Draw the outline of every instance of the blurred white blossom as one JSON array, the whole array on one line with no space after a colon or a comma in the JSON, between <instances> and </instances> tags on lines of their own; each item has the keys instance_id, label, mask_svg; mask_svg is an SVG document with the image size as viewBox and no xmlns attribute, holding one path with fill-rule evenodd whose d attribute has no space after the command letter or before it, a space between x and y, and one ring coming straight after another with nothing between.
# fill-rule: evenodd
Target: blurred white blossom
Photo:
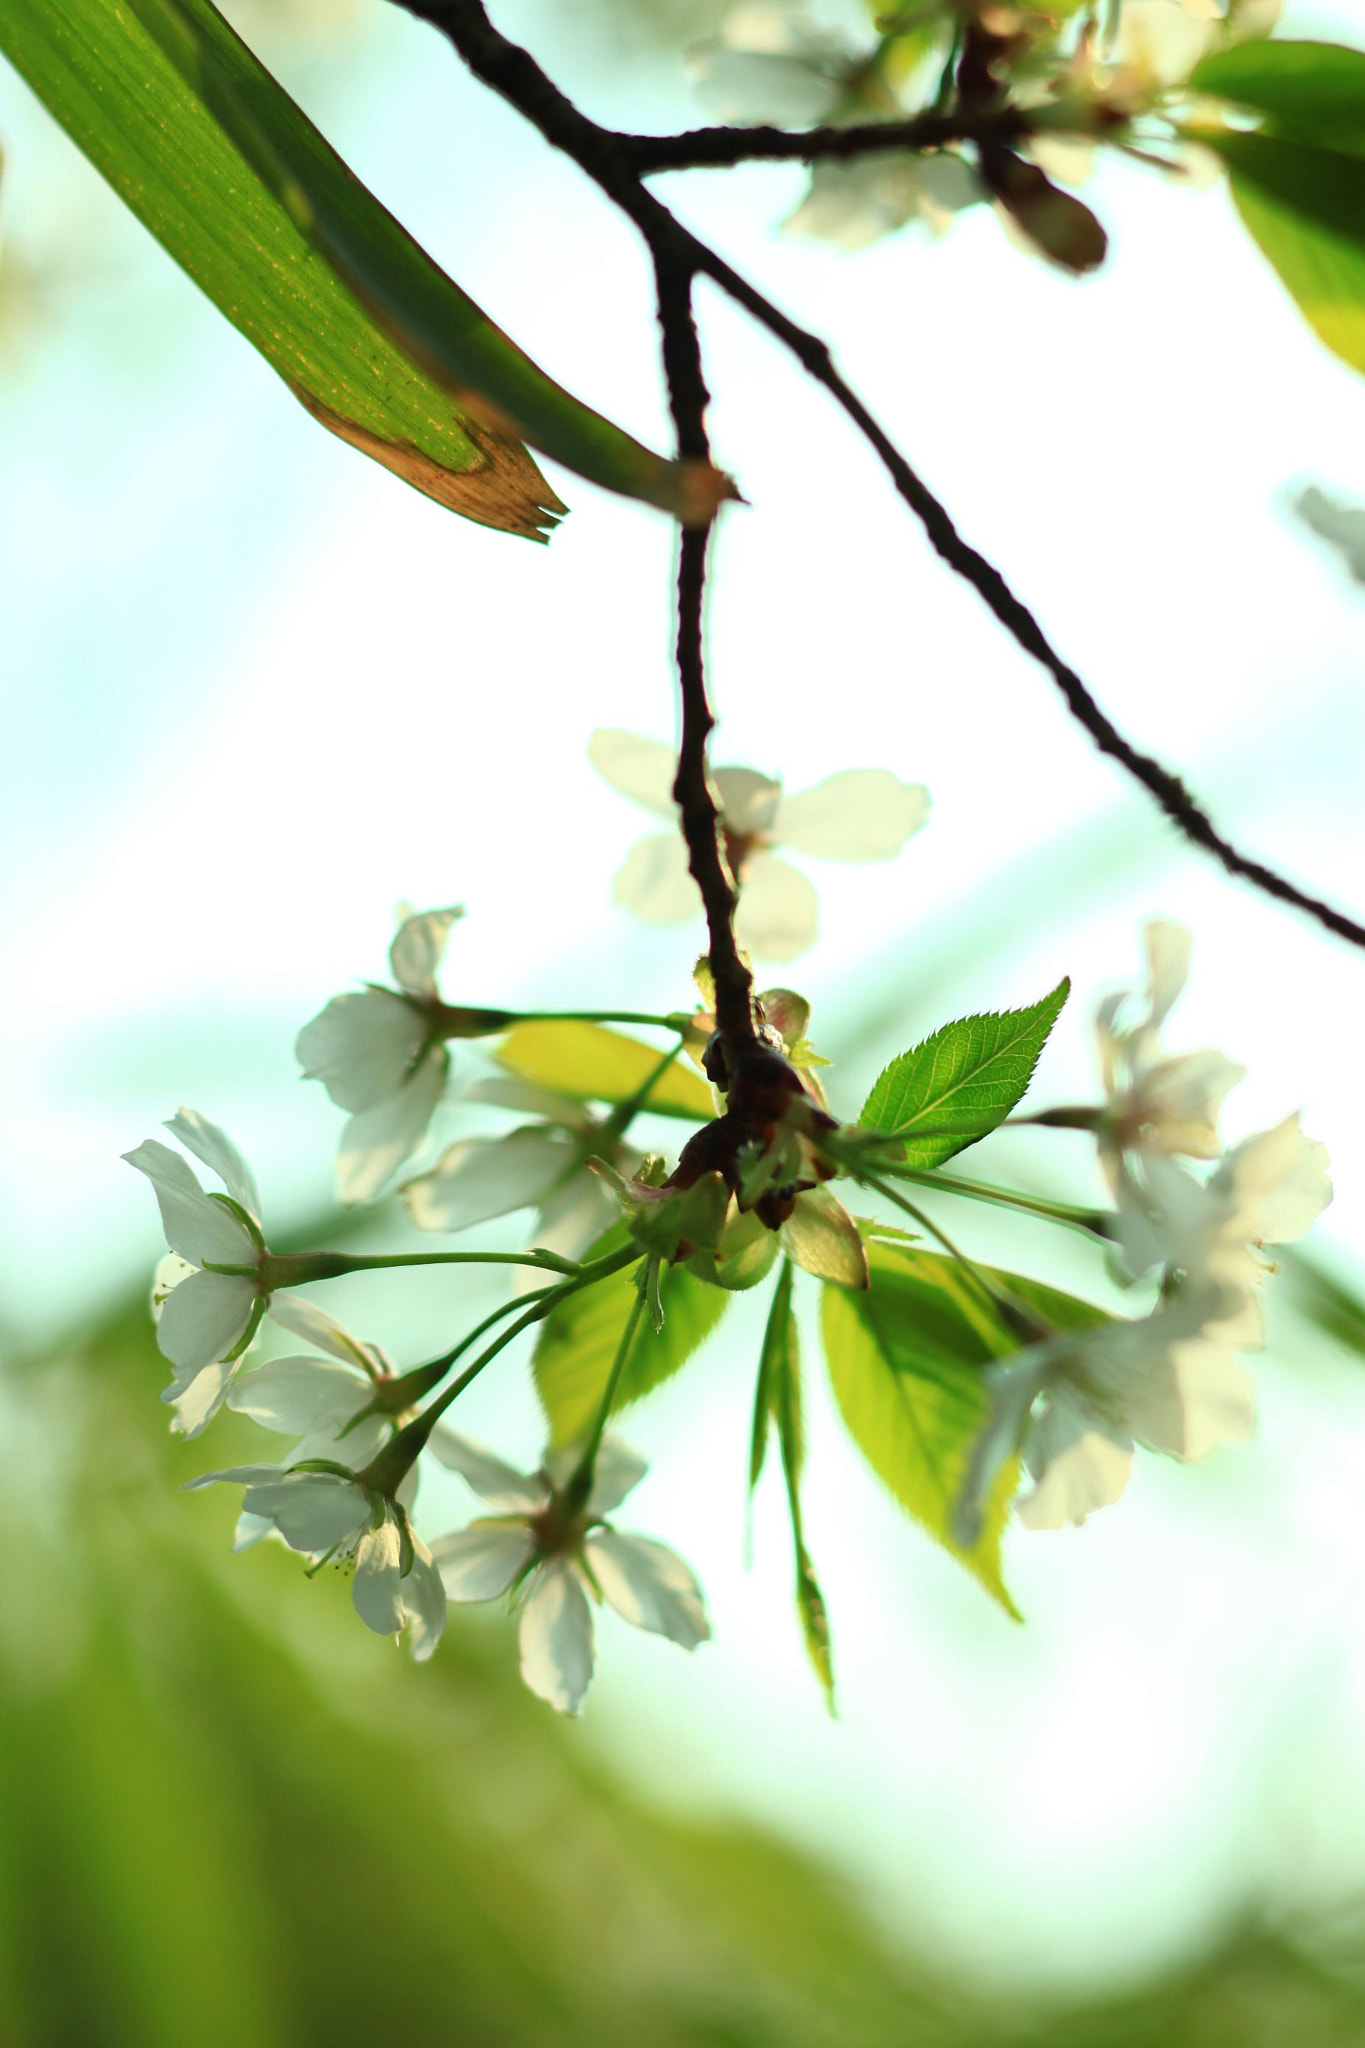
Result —
<instances>
[{"instance_id":1,"label":"blurred white blossom","mask_svg":"<svg viewBox=\"0 0 1365 2048\"><path fill-rule=\"evenodd\" d=\"M817 895L807 878L772 851L780 844L819 858L858 863L892 859L927 819L931 800L923 786L905 784L886 769L846 770L793 797L785 796L780 781L744 767L722 767L711 775L721 807L727 858L741 890L735 928L740 942L754 957L787 962L810 947L818 933ZM700 895L688 871L686 846L675 824L673 831L648 837L635 848L615 879L617 901L652 924L682 923L701 912ZM676 821L677 811L671 792L677 762L667 746L615 729L598 729L588 750L595 768L618 790L655 814Z\"/></svg>"},{"instance_id":2,"label":"blurred white blossom","mask_svg":"<svg viewBox=\"0 0 1365 2048\"><path fill-rule=\"evenodd\" d=\"M335 1104L351 1112L343 1132L337 1167L340 1197L348 1203L373 1199L421 1143L446 1084L450 1061L444 1034L445 1011L435 977L452 924L464 913L455 906L403 918L388 954L397 990L374 986L335 997L298 1034L295 1053L306 1077L321 1080Z\"/></svg>"},{"instance_id":3,"label":"blurred white blossom","mask_svg":"<svg viewBox=\"0 0 1365 2048\"><path fill-rule=\"evenodd\" d=\"M1097 1018L1099 1061L1107 1100L1098 1123L1100 1162L1117 1207L1120 1246L1133 1273L1140 1274L1168 1256L1162 1220L1163 1203L1151 1186L1155 1160L1179 1155L1204 1160L1216 1159L1221 1149L1216 1125L1224 1097L1247 1071L1212 1049L1172 1056L1165 1053L1159 1034L1187 979L1191 944L1189 932L1174 923L1152 919L1143 928L1148 975L1141 1013L1129 1024L1122 1021L1138 999L1125 991L1104 1000ZM1164 1182L1168 1201L1173 1184Z\"/></svg>"},{"instance_id":4,"label":"blurred white blossom","mask_svg":"<svg viewBox=\"0 0 1365 2048\"><path fill-rule=\"evenodd\" d=\"M972 1540L1000 1466L1019 1448L1036 1485L1017 1505L1018 1518L1029 1528L1062 1527L1117 1499L1127 1484L1135 1443L1192 1462L1223 1445L1249 1439L1255 1422L1254 1385L1236 1353L1259 1348L1266 1338L1260 1292L1269 1267L1259 1254L1263 1246L1291 1242L1304 1234L1332 1197L1325 1147L1304 1135L1297 1114L1231 1149L1207 1183L1200 1183L1168 1159L1155 1159L1150 1183L1169 1265L1162 1298L1149 1316L1056 1335L991 1372L991 1412L975 1450L958 1517L964 1540Z\"/></svg>"},{"instance_id":5,"label":"blurred white blossom","mask_svg":"<svg viewBox=\"0 0 1365 2048\"><path fill-rule=\"evenodd\" d=\"M987 198L985 188L973 167L951 150L912 155L902 150L861 155L847 160L825 159L815 166L806 196L784 224L787 232L827 242L850 252L863 248L918 218L936 235L944 233L957 213Z\"/></svg>"},{"instance_id":6,"label":"blurred white blossom","mask_svg":"<svg viewBox=\"0 0 1365 2048\"><path fill-rule=\"evenodd\" d=\"M227 1195L206 1192L183 1157L160 1141L150 1139L123 1157L152 1182L171 1255L159 1265L152 1297L159 1349L175 1369L161 1399L175 1408L172 1429L189 1437L197 1436L220 1408L231 1379L269 1301L259 1274L265 1249L260 1222L260 1200L251 1171L225 1132L196 1111L183 1107L164 1126L223 1181Z\"/></svg>"},{"instance_id":7,"label":"blurred white blossom","mask_svg":"<svg viewBox=\"0 0 1365 2048\"><path fill-rule=\"evenodd\" d=\"M1365 508L1354 506L1332 498L1316 486L1309 486L1302 491L1294 502L1294 509L1305 524L1337 551L1354 581L1365 584Z\"/></svg>"},{"instance_id":8,"label":"blurred white blossom","mask_svg":"<svg viewBox=\"0 0 1365 2048\"><path fill-rule=\"evenodd\" d=\"M579 1713L594 1669L594 1629L589 1601L605 1598L626 1621L692 1649L711 1634L700 1590L687 1564L668 1547L648 1539L618 1534L601 1519L621 1502L645 1474L645 1461L610 1434L600 1444L590 1496L580 1513L569 1511L561 1496L578 1463L575 1449L550 1452L540 1470L524 1475L442 1423L436 1426L428 1447L496 1512L434 1542L431 1551L450 1601L480 1602L518 1593L521 1674L528 1687L563 1713Z\"/></svg>"}]
</instances>

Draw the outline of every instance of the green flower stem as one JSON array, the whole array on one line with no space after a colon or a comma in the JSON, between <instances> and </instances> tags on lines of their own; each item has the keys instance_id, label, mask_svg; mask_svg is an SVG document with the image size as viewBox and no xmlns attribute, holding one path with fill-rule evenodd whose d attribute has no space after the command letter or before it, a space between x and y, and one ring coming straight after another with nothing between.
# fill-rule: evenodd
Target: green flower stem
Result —
<instances>
[{"instance_id":1,"label":"green flower stem","mask_svg":"<svg viewBox=\"0 0 1365 2048\"><path fill-rule=\"evenodd\" d=\"M681 1029L680 1015L664 1016L649 1013L580 1011L536 1012L517 1013L511 1022L582 1022L600 1024L625 1024L649 1026L676 1031Z\"/></svg>"},{"instance_id":2,"label":"green flower stem","mask_svg":"<svg viewBox=\"0 0 1365 2048\"><path fill-rule=\"evenodd\" d=\"M260 1280L264 1292L271 1293L279 1289L358 1272L426 1266L475 1264L524 1266L571 1276L580 1270L578 1263L549 1251L533 1249L517 1253L491 1252L438 1252L379 1255L353 1255L338 1253L267 1254L261 1265ZM253 1274L254 1268L213 1266L207 1270L233 1274Z\"/></svg>"},{"instance_id":3,"label":"green flower stem","mask_svg":"<svg viewBox=\"0 0 1365 2048\"><path fill-rule=\"evenodd\" d=\"M927 1188L1010 1208L1084 1232L1095 1237L1107 1240L1113 1237L1113 1218L1110 1212L1083 1208L943 1173L938 1170L903 1167L894 1170L894 1177Z\"/></svg>"},{"instance_id":4,"label":"green flower stem","mask_svg":"<svg viewBox=\"0 0 1365 2048\"><path fill-rule=\"evenodd\" d=\"M565 1512L570 1516L579 1514L586 1504L592 1489L596 1461L615 1398L646 1305L646 1287L640 1285L619 1342L595 1422L582 1454L563 1491L562 1499Z\"/></svg>"},{"instance_id":5,"label":"green flower stem","mask_svg":"<svg viewBox=\"0 0 1365 2048\"><path fill-rule=\"evenodd\" d=\"M365 1414L399 1412L436 1388L462 1356L484 1335L502 1319L543 1300L558 1288L546 1287L513 1298L498 1305L446 1353L399 1376L377 1382L375 1401Z\"/></svg>"},{"instance_id":6,"label":"green flower stem","mask_svg":"<svg viewBox=\"0 0 1365 2048\"><path fill-rule=\"evenodd\" d=\"M359 1482L390 1497L425 1447L434 1426L444 1412L489 1363L521 1333L543 1319L561 1301L636 1262L641 1254L631 1245L578 1268L560 1284L545 1290L419 1415L397 1432L365 1471L356 1475ZM493 1318L489 1318L455 1349L452 1359L473 1342Z\"/></svg>"},{"instance_id":7,"label":"green flower stem","mask_svg":"<svg viewBox=\"0 0 1365 2048\"><path fill-rule=\"evenodd\" d=\"M1054 1334L1038 1317L987 1276L983 1269L967 1256L927 1214L876 1176L864 1174L861 1178L863 1185L882 1195L927 1230L963 1269L983 1293L991 1306L1002 1316L1011 1329L1031 1344Z\"/></svg>"}]
</instances>

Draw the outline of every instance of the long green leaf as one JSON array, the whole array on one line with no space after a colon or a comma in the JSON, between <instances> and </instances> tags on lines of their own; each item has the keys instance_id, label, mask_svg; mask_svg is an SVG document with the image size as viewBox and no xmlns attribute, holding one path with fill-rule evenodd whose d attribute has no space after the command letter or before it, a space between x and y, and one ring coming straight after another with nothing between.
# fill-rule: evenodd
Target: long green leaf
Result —
<instances>
[{"instance_id":1,"label":"long green leaf","mask_svg":"<svg viewBox=\"0 0 1365 2048\"><path fill-rule=\"evenodd\" d=\"M1202 136L1228 163L1233 198L1243 222L1321 341L1355 369L1365 371L1365 157L1314 147L1266 135L1226 132Z\"/></svg>"},{"instance_id":2,"label":"long green leaf","mask_svg":"<svg viewBox=\"0 0 1365 2048\"><path fill-rule=\"evenodd\" d=\"M776 1425L788 1503L794 1555L796 1605L807 1654L832 1713L834 1709L834 1686L828 1612L805 1542L800 1495L805 1446L799 1339L792 1303L793 1266L789 1260L783 1265L764 1335L756 1395L754 1434L750 1468L751 1486L762 1459L758 1410L760 1406Z\"/></svg>"},{"instance_id":3,"label":"long green leaf","mask_svg":"<svg viewBox=\"0 0 1365 2048\"><path fill-rule=\"evenodd\" d=\"M823 1332L831 1383L847 1428L873 1468L903 1507L968 1568L1012 1616L1018 1614L1001 1579L999 1550L1006 1510L1018 1476L1013 1462L1000 1474L977 1543L966 1551L953 1540L950 1520L987 1407L981 1368L1018 1350L1018 1341L958 1262L899 1241L888 1242L871 1230L868 1245L872 1285L864 1294L826 1286L823 1301ZM1033 1281L1002 1272L994 1276L1004 1288L1056 1329L1093 1327L1107 1320L1102 1310Z\"/></svg>"},{"instance_id":4,"label":"long green leaf","mask_svg":"<svg viewBox=\"0 0 1365 2048\"><path fill-rule=\"evenodd\" d=\"M1027 1008L972 1016L950 1023L890 1062L874 1084L858 1120L864 1127L904 1137L904 1163L917 1168L933 1168L993 1130L1025 1094L1039 1056L1070 990L1065 977L1049 995Z\"/></svg>"},{"instance_id":5,"label":"long green leaf","mask_svg":"<svg viewBox=\"0 0 1365 2048\"><path fill-rule=\"evenodd\" d=\"M502 530L540 539L564 509L518 441L524 439L598 483L685 516L722 487L715 474L655 456L549 379L458 289L356 178L207 0L10 0L0 10L0 50L153 234L279 373L320 422L446 507Z\"/></svg>"},{"instance_id":6,"label":"long green leaf","mask_svg":"<svg viewBox=\"0 0 1365 2048\"><path fill-rule=\"evenodd\" d=\"M1221 97L1262 114L1275 135L1350 153L1365 153L1365 51L1328 43L1285 40L1255 39L1210 56L1197 67L1189 83L1200 94Z\"/></svg>"},{"instance_id":7,"label":"long green leaf","mask_svg":"<svg viewBox=\"0 0 1365 2048\"><path fill-rule=\"evenodd\" d=\"M583 1436L596 1418L636 1294L635 1274L630 1269L567 1299L543 1322L533 1362L536 1386L555 1444L571 1443ZM664 1266L659 1285L666 1322L658 1334L644 1317L627 1360L613 1406L613 1413L630 1406L678 1371L694 1353L728 1307L732 1296L695 1278L681 1266ZM627 1242L624 1227L617 1225L594 1246L589 1257L600 1257Z\"/></svg>"}]
</instances>

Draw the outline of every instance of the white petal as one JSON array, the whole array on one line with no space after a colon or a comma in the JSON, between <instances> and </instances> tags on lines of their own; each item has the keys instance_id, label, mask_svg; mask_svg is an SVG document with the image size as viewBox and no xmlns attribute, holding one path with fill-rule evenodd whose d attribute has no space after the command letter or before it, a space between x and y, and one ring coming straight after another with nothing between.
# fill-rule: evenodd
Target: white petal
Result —
<instances>
[{"instance_id":1,"label":"white petal","mask_svg":"<svg viewBox=\"0 0 1365 2048\"><path fill-rule=\"evenodd\" d=\"M592 1676L594 1659L593 1626L587 1598L577 1577L567 1563L558 1560L542 1569L522 1610L519 1633L521 1675L528 1688L562 1712L578 1715Z\"/></svg>"},{"instance_id":2,"label":"white petal","mask_svg":"<svg viewBox=\"0 0 1365 2048\"><path fill-rule=\"evenodd\" d=\"M741 944L756 958L781 961L793 959L813 945L818 932L818 909L816 893L809 880L777 856L760 850L744 863L735 929Z\"/></svg>"},{"instance_id":3,"label":"white petal","mask_svg":"<svg viewBox=\"0 0 1365 2048\"><path fill-rule=\"evenodd\" d=\"M397 994L373 989L336 996L299 1033L294 1050L306 1077L322 1080L333 1102L354 1113L372 1109L403 1089L427 1036L430 1020L421 1010Z\"/></svg>"},{"instance_id":4,"label":"white petal","mask_svg":"<svg viewBox=\"0 0 1365 2048\"><path fill-rule=\"evenodd\" d=\"M805 200L783 224L786 232L831 243L850 252L863 248L910 222L920 212L921 186L917 164L901 152L865 156L853 162L822 161L815 167Z\"/></svg>"},{"instance_id":5,"label":"white petal","mask_svg":"<svg viewBox=\"0 0 1365 2048\"><path fill-rule=\"evenodd\" d=\"M235 1526L232 1549L236 1554L275 1534L274 1524L268 1518L241 1513Z\"/></svg>"},{"instance_id":6,"label":"white petal","mask_svg":"<svg viewBox=\"0 0 1365 2048\"><path fill-rule=\"evenodd\" d=\"M1294 509L1309 528L1339 550L1352 577L1358 582L1365 583L1365 510L1334 501L1315 485L1302 491L1295 502Z\"/></svg>"},{"instance_id":7,"label":"white petal","mask_svg":"<svg viewBox=\"0 0 1365 2048\"><path fill-rule=\"evenodd\" d=\"M271 1319L341 1361L355 1364L368 1374L371 1369L386 1362L377 1347L364 1343L324 1309L292 1292L282 1292L273 1298L270 1313Z\"/></svg>"},{"instance_id":8,"label":"white petal","mask_svg":"<svg viewBox=\"0 0 1365 2048\"><path fill-rule=\"evenodd\" d=\"M1192 942L1189 929L1169 921L1153 919L1144 924L1143 937L1147 956L1149 1023L1152 1028L1160 1027L1184 987L1188 974Z\"/></svg>"},{"instance_id":9,"label":"white petal","mask_svg":"<svg viewBox=\"0 0 1365 2048\"><path fill-rule=\"evenodd\" d=\"M1003 1466L1017 1453L1033 1404L1056 1361L1055 1348L1045 1342L1025 1350L1008 1363L990 1369L985 1377L990 1406L972 1448L959 1497L953 1507L953 1533L956 1543L968 1550L980 1539L984 1516Z\"/></svg>"},{"instance_id":10,"label":"white petal","mask_svg":"<svg viewBox=\"0 0 1365 2048\"><path fill-rule=\"evenodd\" d=\"M444 1465L460 1474L475 1493L501 1512L534 1514L546 1503L547 1489L539 1474L523 1474L480 1445L441 1421L436 1424L426 1446Z\"/></svg>"},{"instance_id":11,"label":"white petal","mask_svg":"<svg viewBox=\"0 0 1365 2048\"><path fill-rule=\"evenodd\" d=\"M408 1648L414 1661L424 1662L432 1655L443 1633L447 1616L446 1592L430 1552L419 1536L412 1537L414 1555L410 1569L401 1586L405 1617L409 1625Z\"/></svg>"},{"instance_id":12,"label":"white petal","mask_svg":"<svg viewBox=\"0 0 1365 2048\"><path fill-rule=\"evenodd\" d=\"M339 1547L348 1551L372 1522L372 1508L366 1493L352 1482L330 1474L274 1472L270 1478L249 1482L243 1502L244 1512L271 1518L286 1542L297 1551L320 1555Z\"/></svg>"},{"instance_id":13,"label":"white petal","mask_svg":"<svg viewBox=\"0 0 1365 2048\"><path fill-rule=\"evenodd\" d=\"M607 1514L617 1507L643 1478L648 1469L648 1462L618 1436L608 1431L600 1444L595 1467L593 1487L586 1507L586 1513L593 1517Z\"/></svg>"},{"instance_id":14,"label":"white petal","mask_svg":"<svg viewBox=\"0 0 1365 2048\"><path fill-rule=\"evenodd\" d=\"M1247 1070L1211 1049L1162 1060L1142 1073L1133 1095L1132 1111L1145 1127L1141 1138L1165 1151L1196 1158L1216 1158L1221 1149L1217 1131L1218 1116L1228 1091L1246 1077Z\"/></svg>"},{"instance_id":15,"label":"white petal","mask_svg":"<svg viewBox=\"0 0 1365 2048\"><path fill-rule=\"evenodd\" d=\"M325 1460L358 1471L363 1470L377 1454L389 1436L389 1425L383 1416L370 1416L357 1423L344 1425L335 1431L319 1431L306 1434L290 1450L284 1462L291 1469L314 1460Z\"/></svg>"},{"instance_id":16,"label":"white petal","mask_svg":"<svg viewBox=\"0 0 1365 2048\"><path fill-rule=\"evenodd\" d=\"M335 1436L373 1397L373 1383L355 1368L314 1357L294 1356L274 1359L241 1376L232 1389L227 1405L268 1429L296 1436L311 1432L325 1432Z\"/></svg>"},{"instance_id":17,"label":"white petal","mask_svg":"<svg viewBox=\"0 0 1365 2048\"><path fill-rule=\"evenodd\" d=\"M172 1291L199 1270L193 1263L182 1258L178 1253L167 1252L157 1265L155 1269L150 1299L151 1314L154 1322L159 1321L166 1300Z\"/></svg>"},{"instance_id":18,"label":"white petal","mask_svg":"<svg viewBox=\"0 0 1365 2048\"><path fill-rule=\"evenodd\" d=\"M257 1248L245 1226L226 1203L205 1193L184 1157L159 1141L149 1140L122 1157L152 1181L170 1249L199 1266L209 1262L226 1265L256 1263Z\"/></svg>"},{"instance_id":19,"label":"white petal","mask_svg":"<svg viewBox=\"0 0 1365 2048\"><path fill-rule=\"evenodd\" d=\"M531 1241L535 1247L548 1250L568 1259L579 1259L611 1225L618 1215L618 1205L610 1190L597 1174L585 1168L544 1198ZM545 1276L527 1270L531 1284L542 1284Z\"/></svg>"},{"instance_id":20,"label":"white petal","mask_svg":"<svg viewBox=\"0 0 1365 2048\"><path fill-rule=\"evenodd\" d=\"M699 100L720 121L740 124L769 123L799 127L823 121L839 97L839 83L817 70L807 59L791 54L730 48L713 41L695 52L689 62Z\"/></svg>"},{"instance_id":21,"label":"white petal","mask_svg":"<svg viewBox=\"0 0 1365 2048\"><path fill-rule=\"evenodd\" d=\"M448 1068L448 1057L445 1045L435 1045L396 1094L370 1110L350 1116L344 1129L337 1167L340 1198L347 1203L368 1201L380 1194L400 1167L420 1145L444 1089Z\"/></svg>"},{"instance_id":22,"label":"white petal","mask_svg":"<svg viewBox=\"0 0 1365 2048\"><path fill-rule=\"evenodd\" d=\"M448 907L407 917L401 924L391 945L389 958L394 977L401 988L418 997L436 997L435 976L443 955L451 926L464 914L462 905Z\"/></svg>"},{"instance_id":23,"label":"white petal","mask_svg":"<svg viewBox=\"0 0 1365 2048\"><path fill-rule=\"evenodd\" d=\"M726 830L738 836L765 834L771 830L782 792L781 782L752 769L741 767L726 767L715 770L713 776Z\"/></svg>"},{"instance_id":24,"label":"white petal","mask_svg":"<svg viewBox=\"0 0 1365 2048\"><path fill-rule=\"evenodd\" d=\"M1297 1113L1269 1130L1251 1136L1229 1152L1210 1184L1212 1190L1229 1195L1235 1205L1236 1225L1242 1236L1256 1243L1284 1244L1302 1236L1332 1199L1333 1191L1327 1172L1329 1161L1325 1146L1304 1134Z\"/></svg>"},{"instance_id":25,"label":"white petal","mask_svg":"<svg viewBox=\"0 0 1365 2048\"><path fill-rule=\"evenodd\" d=\"M1131 1446L1095 1429L1069 1428L1064 1441L1060 1432L1040 1463L1040 1475L1034 1490L1017 1504L1018 1520L1034 1530L1082 1523L1090 1513L1119 1499L1131 1473L1133 1454Z\"/></svg>"},{"instance_id":26,"label":"white petal","mask_svg":"<svg viewBox=\"0 0 1365 2048\"><path fill-rule=\"evenodd\" d=\"M462 1603L487 1601L505 1594L534 1553L535 1539L526 1522L481 1521L435 1540L431 1552L449 1599Z\"/></svg>"},{"instance_id":27,"label":"white petal","mask_svg":"<svg viewBox=\"0 0 1365 2048\"><path fill-rule=\"evenodd\" d=\"M200 1371L180 1393L173 1393L174 1416L171 1425L172 1432L183 1436L188 1440L198 1436L219 1411L237 1368L237 1362L216 1361Z\"/></svg>"},{"instance_id":28,"label":"white petal","mask_svg":"<svg viewBox=\"0 0 1365 2048\"><path fill-rule=\"evenodd\" d=\"M404 1615L400 1575L401 1535L392 1512L387 1512L380 1528L367 1527L356 1548L352 1596L355 1610L365 1624L379 1635L396 1634L403 1627Z\"/></svg>"},{"instance_id":29,"label":"white petal","mask_svg":"<svg viewBox=\"0 0 1365 2048\"><path fill-rule=\"evenodd\" d=\"M886 769L844 771L779 804L772 830L774 840L814 856L845 862L868 862L892 858L929 817L930 797L923 785L906 785Z\"/></svg>"},{"instance_id":30,"label":"white petal","mask_svg":"<svg viewBox=\"0 0 1365 2048\"><path fill-rule=\"evenodd\" d=\"M676 817L677 809L671 793L678 766L674 752L660 743L613 728L601 728L592 733L587 752L592 765L614 788L646 809L671 820Z\"/></svg>"},{"instance_id":31,"label":"white petal","mask_svg":"<svg viewBox=\"0 0 1365 2048\"><path fill-rule=\"evenodd\" d=\"M487 1103L538 1118L573 1131L581 1129L587 1113L581 1102L541 1087L510 1074L483 1077L458 1090L459 1101Z\"/></svg>"},{"instance_id":32,"label":"white petal","mask_svg":"<svg viewBox=\"0 0 1365 2048\"><path fill-rule=\"evenodd\" d=\"M229 1194L259 1223L261 1213L260 1198L253 1175L239 1151L222 1129L196 1111L182 1105L175 1117L166 1121L166 1127L205 1164L221 1178Z\"/></svg>"},{"instance_id":33,"label":"white petal","mask_svg":"<svg viewBox=\"0 0 1365 2048\"><path fill-rule=\"evenodd\" d=\"M700 1588L685 1561L668 1547L656 1542L607 1530L589 1536L584 1548L603 1595L628 1623L662 1635L690 1650L711 1635Z\"/></svg>"},{"instance_id":34,"label":"white petal","mask_svg":"<svg viewBox=\"0 0 1365 2048\"><path fill-rule=\"evenodd\" d=\"M1238 1358L1221 1344L1195 1340L1175 1346L1173 1360L1183 1410L1184 1430L1180 1456L1191 1461L1201 1460L1223 1445L1248 1441L1255 1433L1256 1412L1254 1383Z\"/></svg>"},{"instance_id":35,"label":"white petal","mask_svg":"<svg viewBox=\"0 0 1365 2048\"><path fill-rule=\"evenodd\" d=\"M165 1301L156 1329L158 1349L179 1369L179 1377L190 1376L227 1357L245 1335L254 1311L257 1290L253 1279L197 1271L173 1291ZM183 1385L176 1387L176 1397L185 1390Z\"/></svg>"},{"instance_id":36,"label":"white petal","mask_svg":"<svg viewBox=\"0 0 1365 2048\"><path fill-rule=\"evenodd\" d=\"M421 1229L451 1232L540 1203L561 1176L571 1168L576 1154L572 1142L559 1134L535 1125L516 1130L499 1139L473 1138L449 1147L433 1171L406 1184L402 1194L413 1223Z\"/></svg>"},{"instance_id":37,"label":"white petal","mask_svg":"<svg viewBox=\"0 0 1365 2048\"><path fill-rule=\"evenodd\" d=\"M650 923L663 926L678 924L700 914L703 906L700 893L689 872L687 851L679 832L648 836L634 847L614 879L614 895L619 904Z\"/></svg>"}]
</instances>

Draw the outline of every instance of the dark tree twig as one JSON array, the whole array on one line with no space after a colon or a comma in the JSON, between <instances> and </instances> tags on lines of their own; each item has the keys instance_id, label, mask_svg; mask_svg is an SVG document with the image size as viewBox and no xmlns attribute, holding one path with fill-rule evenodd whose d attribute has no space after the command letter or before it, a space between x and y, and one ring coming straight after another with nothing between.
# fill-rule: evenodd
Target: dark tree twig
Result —
<instances>
[{"instance_id":1,"label":"dark tree twig","mask_svg":"<svg viewBox=\"0 0 1365 2048\"><path fill-rule=\"evenodd\" d=\"M938 501L835 367L828 345L793 321L681 223L641 182L646 171L682 166L665 161L666 145L688 138L645 138L620 134L591 121L556 87L529 53L500 34L480 0L397 0L406 10L444 32L475 76L514 105L552 145L565 152L636 225L651 252L658 284L665 374L681 455L705 448L705 393L692 304L692 283L699 274L709 278L790 351L811 377L825 388L871 446L942 559L971 585L1006 631L1053 678L1070 712L1097 745L1145 788L1186 838L1218 859L1228 872L1249 882L1276 900L1305 912L1331 933L1365 949L1365 926L1231 845L1176 775L1121 734L997 569L960 536L946 508ZM702 830L702 804L689 778L694 824L683 811L690 861L704 894L715 952L717 929L729 933L732 908L723 906L714 876L727 880L715 805L702 773L711 814L714 858L692 837ZM824 134L841 137L841 146L818 144L815 154L852 154L865 145L847 143L859 129L809 131L787 139L803 147ZM695 609L696 661L700 661L700 610L706 534L703 529L696 554L695 601L689 580L687 603ZM693 625L683 626L680 577L679 658L693 643ZM882 146L896 124L877 125ZM743 130L746 140L768 131Z\"/></svg>"}]
</instances>

